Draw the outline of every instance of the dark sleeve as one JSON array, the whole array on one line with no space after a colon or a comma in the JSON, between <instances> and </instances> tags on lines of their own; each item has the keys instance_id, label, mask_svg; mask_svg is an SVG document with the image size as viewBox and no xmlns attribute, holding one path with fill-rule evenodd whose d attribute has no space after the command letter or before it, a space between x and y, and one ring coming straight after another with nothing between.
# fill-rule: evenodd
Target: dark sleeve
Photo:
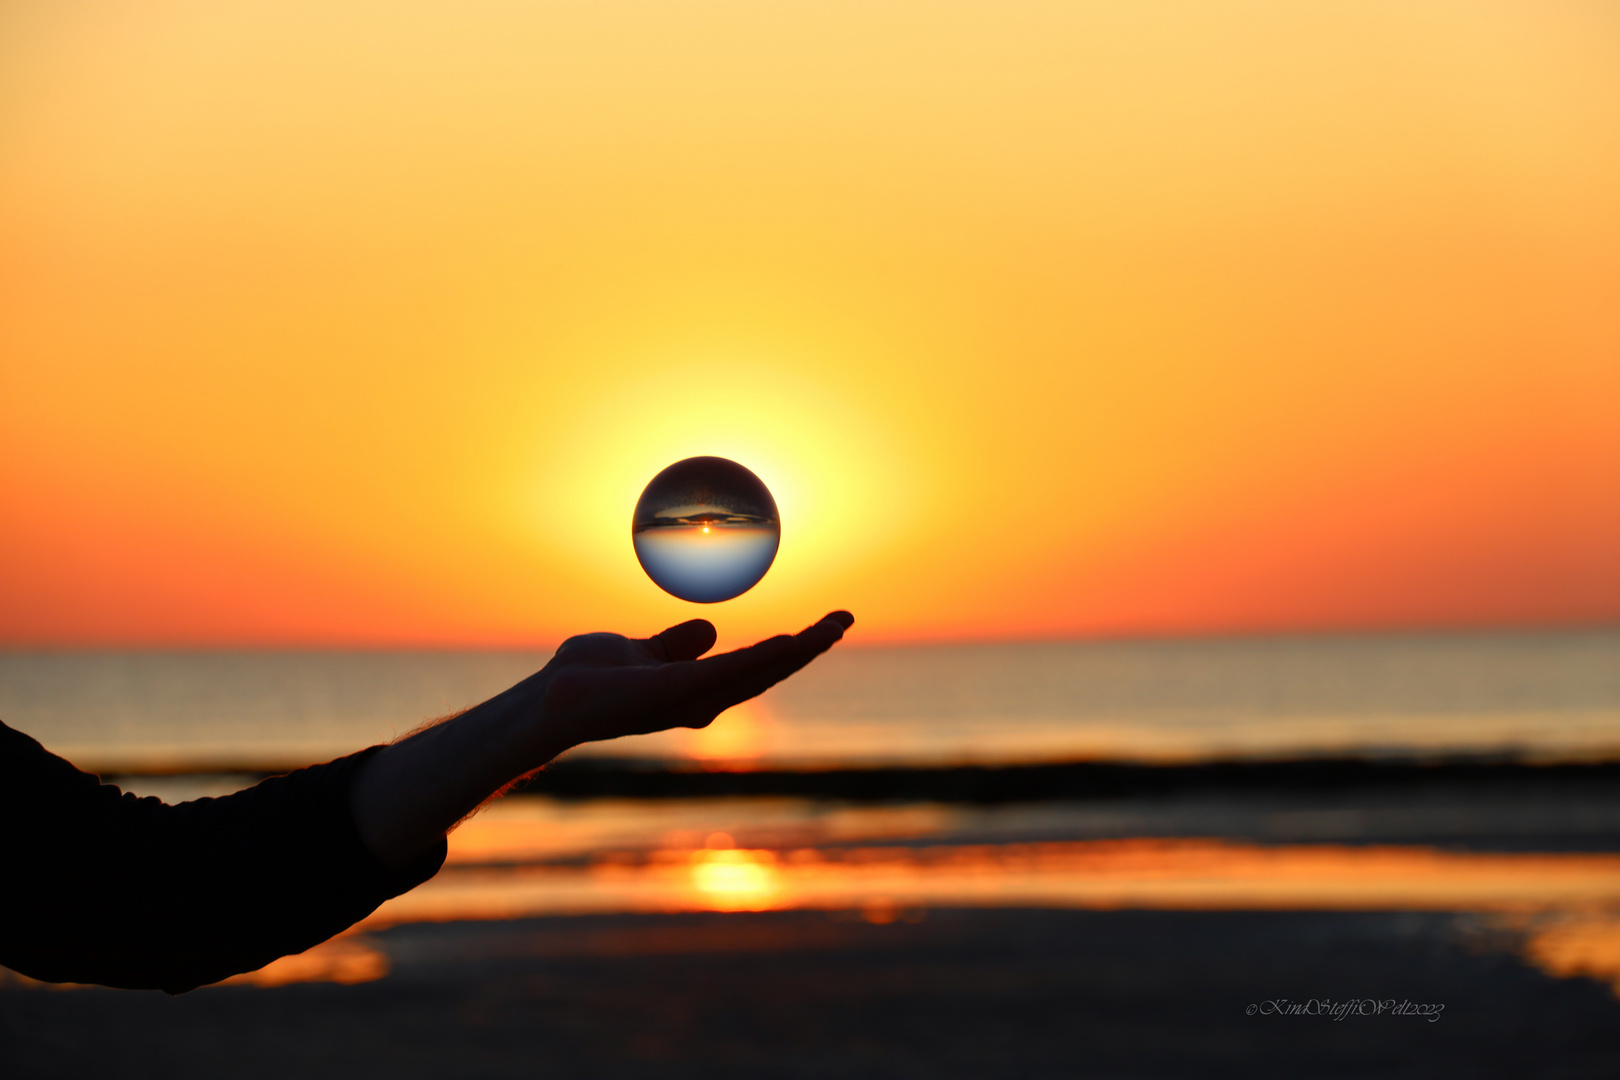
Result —
<instances>
[{"instance_id":1,"label":"dark sleeve","mask_svg":"<svg viewBox=\"0 0 1620 1080\"><path fill-rule=\"evenodd\" d=\"M377 748L273 778L235 795L171 805L125 793L51 754L33 739L0 723L0 964L36 979L183 992L307 949L362 919L386 901L435 875L446 855L443 843L403 871L390 871L375 860L358 835L349 807L349 782L355 766Z\"/></svg>"}]
</instances>

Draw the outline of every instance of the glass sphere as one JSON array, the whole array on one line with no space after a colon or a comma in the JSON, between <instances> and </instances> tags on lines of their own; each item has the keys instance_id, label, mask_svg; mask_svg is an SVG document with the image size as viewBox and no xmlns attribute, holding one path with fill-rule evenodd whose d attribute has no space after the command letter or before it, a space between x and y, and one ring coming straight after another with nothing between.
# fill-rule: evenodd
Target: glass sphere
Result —
<instances>
[{"instance_id":1,"label":"glass sphere","mask_svg":"<svg viewBox=\"0 0 1620 1080\"><path fill-rule=\"evenodd\" d=\"M725 458L705 456L684 459L659 472L644 490L636 506L632 524L632 539L640 565L658 586L678 598L697 603L714 603L734 598L754 586L766 574L778 550L780 535L779 516L773 497L761 480L746 468Z\"/></svg>"}]
</instances>

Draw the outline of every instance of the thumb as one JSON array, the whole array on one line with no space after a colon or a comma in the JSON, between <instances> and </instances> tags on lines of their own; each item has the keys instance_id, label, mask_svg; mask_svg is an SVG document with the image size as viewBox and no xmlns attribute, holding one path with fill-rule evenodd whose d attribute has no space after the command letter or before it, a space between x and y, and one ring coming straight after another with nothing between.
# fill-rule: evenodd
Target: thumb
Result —
<instances>
[{"instance_id":1,"label":"thumb","mask_svg":"<svg viewBox=\"0 0 1620 1080\"><path fill-rule=\"evenodd\" d=\"M712 648L717 639L717 631L711 623L703 619L694 619L669 628L646 640L647 647L661 660L671 662L695 660Z\"/></svg>"}]
</instances>

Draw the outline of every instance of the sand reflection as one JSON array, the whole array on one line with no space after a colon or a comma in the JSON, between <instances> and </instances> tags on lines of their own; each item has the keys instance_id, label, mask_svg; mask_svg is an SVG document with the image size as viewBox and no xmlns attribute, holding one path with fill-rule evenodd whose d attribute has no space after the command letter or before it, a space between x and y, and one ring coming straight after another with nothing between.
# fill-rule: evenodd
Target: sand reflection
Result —
<instances>
[{"instance_id":1,"label":"sand reflection","mask_svg":"<svg viewBox=\"0 0 1620 1080\"><path fill-rule=\"evenodd\" d=\"M877 923L918 920L932 907L1037 907L1114 909L1390 911L1421 910L1474 913L1515 942L1527 960L1554 977L1591 977L1607 982L1620 996L1620 854L1460 853L1416 846L1262 845L1202 839L1140 839L968 845L902 843L780 848L742 847L730 833L712 832L696 844L602 851L585 857L556 850L524 862L475 860L514 852L494 842L495 835L468 836L438 878L386 904L354 932L229 982L264 987L311 981L361 983L386 976L389 960L365 933L394 924L586 914L818 910Z\"/></svg>"},{"instance_id":2,"label":"sand reflection","mask_svg":"<svg viewBox=\"0 0 1620 1080\"><path fill-rule=\"evenodd\" d=\"M747 911L766 910L774 907L780 887L780 875L776 868L776 854L767 850L737 850L729 834L717 833L709 838L705 848L691 854L691 885L696 894L706 901L705 906L718 911Z\"/></svg>"},{"instance_id":3,"label":"sand reflection","mask_svg":"<svg viewBox=\"0 0 1620 1080\"><path fill-rule=\"evenodd\" d=\"M757 800L744 803L565 806L538 804L476 819L452 835L449 861L436 879L384 905L355 932L231 981L260 987L307 981L358 983L386 976L389 960L365 933L395 924L593 914L817 910L878 923L917 920L930 908L964 907L1200 910L1441 911L1470 913L1517 943L1526 959L1553 976L1598 978L1620 991L1620 853L1467 852L1415 845L1265 844L1203 838L1142 838L963 843L950 809L926 806L810 809L790 801Z\"/></svg>"},{"instance_id":4,"label":"sand reflection","mask_svg":"<svg viewBox=\"0 0 1620 1080\"><path fill-rule=\"evenodd\" d=\"M1549 975L1565 978L1580 977L1591 978L1607 983L1616 997L1620 997L1620 909L1547 912L1498 920L1498 924L1524 934L1522 952L1527 959Z\"/></svg>"},{"instance_id":5,"label":"sand reflection","mask_svg":"<svg viewBox=\"0 0 1620 1080\"><path fill-rule=\"evenodd\" d=\"M700 847L607 851L587 858L514 865L454 863L425 886L382 907L371 923L594 913L864 908L877 896L899 907L982 906L1109 908L1530 911L1620 909L1620 854L1457 853L1418 846L1262 845L1201 839L1142 839L970 845L863 845L777 849L736 847L728 834L714 834Z\"/></svg>"},{"instance_id":6,"label":"sand reflection","mask_svg":"<svg viewBox=\"0 0 1620 1080\"><path fill-rule=\"evenodd\" d=\"M341 984L354 984L378 980L389 973L389 963L386 955L367 940L364 935L351 933L338 936L301 953L282 957L259 969L226 979L222 985L249 985L261 987L272 987L303 982L329 982Z\"/></svg>"}]
</instances>

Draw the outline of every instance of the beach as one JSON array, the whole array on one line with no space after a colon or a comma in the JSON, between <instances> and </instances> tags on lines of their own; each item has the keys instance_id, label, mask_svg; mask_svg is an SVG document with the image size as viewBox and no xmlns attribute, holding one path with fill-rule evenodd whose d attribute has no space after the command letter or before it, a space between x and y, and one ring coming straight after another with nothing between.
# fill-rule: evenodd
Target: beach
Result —
<instances>
[{"instance_id":1,"label":"beach","mask_svg":"<svg viewBox=\"0 0 1620 1080\"><path fill-rule=\"evenodd\" d=\"M1129 789L1081 800L880 802L751 795L667 798L511 796L452 834L449 863L433 881L387 904L348 935L186 996L36 984L9 974L0 985L0 1038L9 1077L68 1077L110 1069L129 1076L660 1077L998 1077L1013 1076L1608 1077L1620 1064L1620 795L1608 768L1351 768L1333 785L1252 781L1247 791L1209 783L1209 769L1158 769ZM666 782L737 779L769 784L769 775L676 773ZM627 783L594 768L590 781Z\"/></svg>"},{"instance_id":2,"label":"beach","mask_svg":"<svg viewBox=\"0 0 1620 1080\"><path fill-rule=\"evenodd\" d=\"M334 940L182 997L0 979L5 1075L52 1078L108 1069L135 1076L658 1077L1347 1076L1613 1076L1620 1058L1620 635L1604 633L920 647L855 650L699 732L621 741L567 756L454 830L443 870ZM230 793L302 755L492 693L543 657L525 653L130 653L6 654L1 706L126 788L173 802Z\"/></svg>"}]
</instances>

